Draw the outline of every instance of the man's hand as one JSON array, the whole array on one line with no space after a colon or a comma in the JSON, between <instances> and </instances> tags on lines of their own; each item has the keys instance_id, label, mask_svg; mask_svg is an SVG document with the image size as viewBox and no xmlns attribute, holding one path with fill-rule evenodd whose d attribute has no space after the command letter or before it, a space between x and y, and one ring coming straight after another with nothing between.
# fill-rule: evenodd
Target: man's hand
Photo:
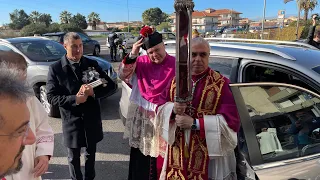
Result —
<instances>
[{"instance_id":1,"label":"man's hand","mask_svg":"<svg viewBox=\"0 0 320 180\"><path fill-rule=\"evenodd\" d=\"M317 19L318 15L316 14L312 16L313 27L314 26L318 25L317 24Z\"/></svg>"},{"instance_id":2,"label":"man's hand","mask_svg":"<svg viewBox=\"0 0 320 180\"><path fill-rule=\"evenodd\" d=\"M86 95L85 94L85 89L86 91L85 85L82 85L77 94L76 95L76 104L80 104L86 102L88 96Z\"/></svg>"},{"instance_id":3,"label":"man's hand","mask_svg":"<svg viewBox=\"0 0 320 180\"><path fill-rule=\"evenodd\" d=\"M183 115L184 114L187 107L187 104L185 103L174 102L174 113L176 114Z\"/></svg>"},{"instance_id":4,"label":"man's hand","mask_svg":"<svg viewBox=\"0 0 320 180\"><path fill-rule=\"evenodd\" d=\"M35 166L33 171L31 172L34 173L35 178L40 176L42 175L48 170L49 158L47 155L43 155L45 156L40 156L35 159L34 166Z\"/></svg>"},{"instance_id":5,"label":"man's hand","mask_svg":"<svg viewBox=\"0 0 320 180\"><path fill-rule=\"evenodd\" d=\"M84 95L89 96L93 96L94 94L93 88L89 85L85 84L87 85L83 85L84 89L83 87L84 92L83 90Z\"/></svg>"},{"instance_id":6,"label":"man's hand","mask_svg":"<svg viewBox=\"0 0 320 180\"><path fill-rule=\"evenodd\" d=\"M176 123L178 127L185 129L190 129L193 123L194 120L195 119L185 114L181 115L179 115L177 114L175 118Z\"/></svg>"},{"instance_id":7,"label":"man's hand","mask_svg":"<svg viewBox=\"0 0 320 180\"><path fill-rule=\"evenodd\" d=\"M139 54L140 49L143 44L143 42L144 38L141 38L141 39L134 43L132 49L131 54L134 55L138 56Z\"/></svg>"}]
</instances>

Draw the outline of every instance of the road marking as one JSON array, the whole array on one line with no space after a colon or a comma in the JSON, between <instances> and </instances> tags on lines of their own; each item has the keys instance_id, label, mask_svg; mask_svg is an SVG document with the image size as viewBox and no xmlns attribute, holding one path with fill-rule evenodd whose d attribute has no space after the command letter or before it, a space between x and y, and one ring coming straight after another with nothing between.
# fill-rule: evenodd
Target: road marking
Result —
<instances>
[{"instance_id":1,"label":"road marking","mask_svg":"<svg viewBox=\"0 0 320 180\"><path fill-rule=\"evenodd\" d=\"M109 163L115 161L128 162L130 158L130 156L129 155L119 154L105 153L101 153L97 152L96 155L96 161L107 161ZM66 157L51 157L50 162L50 164L61 165L68 165L68 158ZM84 156L81 156L81 165L84 166L85 164Z\"/></svg>"}]
</instances>

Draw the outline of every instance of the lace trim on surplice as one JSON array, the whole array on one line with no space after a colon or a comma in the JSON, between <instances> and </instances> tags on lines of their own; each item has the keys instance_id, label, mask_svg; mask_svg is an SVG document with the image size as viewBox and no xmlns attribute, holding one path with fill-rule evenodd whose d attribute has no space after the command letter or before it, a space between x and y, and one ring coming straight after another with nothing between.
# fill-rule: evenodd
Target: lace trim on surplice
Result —
<instances>
[{"instance_id":1,"label":"lace trim on surplice","mask_svg":"<svg viewBox=\"0 0 320 180\"><path fill-rule=\"evenodd\" d=\"M159 157L159 148L166 145L160 136L160 129L156 121L155 114L155 110L157 105L147 101L141 95L137 85L137 77L133 74L131 81L133 86L130 98L130 104L128 108L128 113L126 121L124 122L125 126L124 137L129 139L129 145L135 148L139 148L141 152L145 155L149 155L153 157Z\"/></svg>"}]
</instances>

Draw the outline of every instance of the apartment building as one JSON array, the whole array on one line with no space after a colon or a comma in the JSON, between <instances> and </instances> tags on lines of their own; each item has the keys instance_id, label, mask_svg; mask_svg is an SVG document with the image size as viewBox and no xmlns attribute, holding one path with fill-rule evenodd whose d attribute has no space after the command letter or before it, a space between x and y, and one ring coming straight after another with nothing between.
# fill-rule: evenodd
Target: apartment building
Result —
<instances>
[{"instance_id":1,"label":"apartment building","mask_svg":"<svg viewBox=\"0 0 320 180\"><path fill-rule=\"evenodd\" d=\"M216 10L211 8L209 8L203 11L194 11L192 14L192 18L193 28L198 30L198 31L203 33L206 32L210 32L214 30L219 27L226 26L239 26L239 21L241 20L240 15L241 13L233 10L227 9L220 9ZM171 21L170 26L171 24L171 31L175 32L176 17L174 12L170 17Z\"/></svg>"}]
</instances>

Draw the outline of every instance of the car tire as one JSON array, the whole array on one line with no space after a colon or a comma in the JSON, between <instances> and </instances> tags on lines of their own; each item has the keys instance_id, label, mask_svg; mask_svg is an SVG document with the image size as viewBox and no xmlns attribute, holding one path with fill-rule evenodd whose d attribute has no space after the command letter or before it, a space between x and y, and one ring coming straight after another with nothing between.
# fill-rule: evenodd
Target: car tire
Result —
<instances>
[{"instance_id":1,"label":"car tire","mask_svg":"<svg viewBox=\"0 0 320 180\"><path fill-rule=\"evenodd\" d=\"M40 88L40 96L39 94L40 101L42 104L49 117L59 118L61 117L60 114L59 108L57 106L53 106L48 102L47 97L46 86L44 85L43 84Z\"/></svg>"},{"instance_id":2,"label":"car tire","mask_svg":"<svg viewBox=\"0 0 320 180\"><path fill-rule=\"evenodd\" d=\"M95 46L93 53L93 55L98 57L99 55L100 57L100 50L99 46Z\"/></svg>"}]
</instances>

